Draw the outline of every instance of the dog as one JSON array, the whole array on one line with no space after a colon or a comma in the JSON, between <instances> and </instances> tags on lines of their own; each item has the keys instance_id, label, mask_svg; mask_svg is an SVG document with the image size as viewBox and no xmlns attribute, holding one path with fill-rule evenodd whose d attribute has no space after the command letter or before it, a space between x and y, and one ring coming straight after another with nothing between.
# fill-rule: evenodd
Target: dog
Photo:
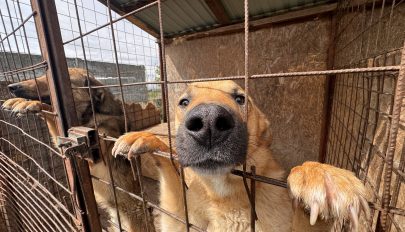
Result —
<instances>
[{"instance_id":1,"label":"dog","mask_svg":"<svg viewBox=\"0 0 405 232\"><path fill-rule=\"evenodd\" d=\"M115 99L112 93L105 88L99 88L91 89L92 93L92 99L87 88L72 88L76 112L81 126L95 128L95 122L93 119L91 100L95 109L95 116L99 133L116 138L125 132L122 105L120 101ZM51 100L46 75L37 78L8 85L9 91L17 98L12 98L3 102L3 108L10 110L18 114L24 114L29 112L40 113L47 123L49 131L55 145L58 134L53 114L42 113L44 112L41 110L52 111ZM117 196L117 200L122 226L126 231L143 231L145 223L142 221L144 217L140 201L135 200L126 194L116 190ZM117 219L113 193L110 186L93 179L93 185L95 193L95 197L98 204L102 226L109 231L115 231L118 223ZM130 192L136 193L140 190L133 178L127 178L131 171L131 167L129 161L119 157L116 159L110 159L111 167L115 184L120 187ZM99 141L105 154L102 161L92 164L90 162L90 171L92 175L109 182L111 181L106 160L111 157L111 150L113 143L106 144ZM73 68L69 68L71 87L103 86L93 76L87 76L87 71L83 69Z\"/></svg>"},{"instance_id":2,"label":"dog","mask_svg":"<svg viewBox=\"0 0 405 232\"><path fill-rule=\"evenodd\" d=\"M242 178L230 173L233 169L242 170L244 162L247 167L255 166L256 174L278 179L284 176L284 171L274 159L270 150L271 134L268 121L263 113L259 110L251 99L246 99L243 89L233 81L215 81L190 84L178 102L175 114L176 139L173 154L176 159L174 165L169 159L156 154L156 151L169 152L168 141L149 132L131 132L121 136L115 143L112 154L129 158L140 155L153 158L160 172L160 207L185 220L185 213L181 181L176 169L182 167L187 188L186 193L189 219L190 223L208 231L248 231L251 227L251 207ZM288 189L255 181L255 196L257 220L255 226L257 231L329 231L335 222L348 221L353 231L357 231L359 226L358 218L361 210L365 212L366 218L369 218L368 194L363 184L352 172L316 162L307 162L292 169L287 179ZM163 213L159 223L162 231L186 231L185 224ZM244 118L245 107L248 107L247 119Z\"/></svg>"}]
</instances>

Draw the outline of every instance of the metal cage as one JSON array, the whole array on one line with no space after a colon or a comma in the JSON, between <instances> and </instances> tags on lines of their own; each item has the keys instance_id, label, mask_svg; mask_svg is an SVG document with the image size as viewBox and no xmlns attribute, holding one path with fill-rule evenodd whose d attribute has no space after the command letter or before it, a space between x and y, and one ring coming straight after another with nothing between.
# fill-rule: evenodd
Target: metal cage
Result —
<instances>
[{"instance_id":1,"label":"metal cage","mask_svg":"<svg viewBox=\"0 0 405 232\"><path fill-rule=\"evenodd\" d=\"M204 231L189 222L186 195L182 194L186 215L175 215L160 207L156 198L156 192L145 187L145 182L151 182L143 177L139 160L131 159L132 175L139 187L139 192L131 192L115 183L110 162L113 157L108 157L103 161L108 164L109 178L105 179L90 174L88 161L89 149L78 146L72 147L72 140L63 140L58 144L53 144L48 132L49 128L39 115L48 115L56 122L58 133L61 137L68 137L70 133L83 133L77 126L82 126L74 110L75 102L72 92L85 89L92 99L96 89L108 89L120 102L124 131L141 130L161 122L166 132L158 135L167 136L172 151L173 129L170 111L170 88L187 83L224 80L242 80L247 97L252 92L251 83L259 79L282 78L304 78L321 77L325 79L325 95L319 161L353 171L363 182L373 195L373 200L369 203L372 209L372 218L364 219L361 227L361 231L403 231L405 211L404 170L405 165L403 104L405 83L405 56L403 26L400 22L405 6L402 1L338 1L329 13L331 18L331 43L328 53L328 64L325 70L313 71L251 74L249 70L250 32L262 28L249 15L249 0L244 1L242 22L230 29L229 33L244 32L244 74L224 77L214 77L186 80L170 80L167 74L165 48L167 40L174 40L175 36L165 33L164 9L162 1L147 1L126 11L117 8L114 1L90 1L68 0L44 1L1 0L0 15L1 19L0 32L0 91L2 103L13 96L7 91L7 85L29 79L36 79L46 73L53 108L36 114L15 115L7 110L0 110L0 231L102 231L104 219L100 219L92 184L104 185L113 193L116 212L116 218L112 221L118 231L125 231L120 222L120 196L128 196L137 202L145 223L145 231L155 231L153 221L157 214L166 214L185 224L188 230ZM286 188L286 181L257 175L254 167L244 167L244 171L232 170L233 174L243 179L251 205L251 231L255 230L255 183L260 182ZM94 75L104 85L100 86L71 87L68 67L80 67L86 70L87 76ZM105 157L106 150L101 149L99 144L111 144L117 139L99 132L94 102L91 101L90 113L97 138L94 151L101 157ZM147 10L154 11L158 33L148 30L149 34L139 29L135 24L144 29L136 19L137 15ZM215 31L189 35L185 32L178 34L190 39L227 34ZM182 166L179 171L183 193L187 191ZM172 153L156 152L156 154L174 160ZM336 223L335 231L345 231L345 224ZM37 87L38 98L41 102L40 91ZM246 106L245 117L249 110Z\"/></svg>"}]
</instances>

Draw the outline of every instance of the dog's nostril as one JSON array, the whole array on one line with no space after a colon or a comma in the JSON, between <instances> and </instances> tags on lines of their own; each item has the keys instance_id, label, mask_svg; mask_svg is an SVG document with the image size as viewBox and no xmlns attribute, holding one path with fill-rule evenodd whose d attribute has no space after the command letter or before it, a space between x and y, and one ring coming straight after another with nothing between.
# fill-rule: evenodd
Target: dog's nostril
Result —
<instances>
[{"instance_id":1,"label":"dog's nostril","mask_svg":"<svg viewBox=\"0 0 405 232\"><path fill-rule=\"evenodd\" d=\"M201 118L196 117L196 118L189 119L186 123L186 128L191 131L195 131L195 132L199 131L204 127L203 122Z\"/></svg>"},{"instance_id":2,"label":"dog's nostril","mask_svg":"<svg viewBox=\"0 0 405 232\"><path fill-rule=\"evenodd\" d=\"M234 126L234 122L232 118L230 117L218 117L215 123L215 128L220 131L226 131L232 129Z\"/></svg>"},{"instance_id":3,"label":"dog's nostril","mask_svg":"<svg viewBox=\"0 0 405 232\"><path fill-rule=\"evenodd\" d=\"M10 84L12 85L8 85L8 89L13 92L14 91L15 91L20 88L22 87L18 84Z\"/></svg>"}]
</instances>

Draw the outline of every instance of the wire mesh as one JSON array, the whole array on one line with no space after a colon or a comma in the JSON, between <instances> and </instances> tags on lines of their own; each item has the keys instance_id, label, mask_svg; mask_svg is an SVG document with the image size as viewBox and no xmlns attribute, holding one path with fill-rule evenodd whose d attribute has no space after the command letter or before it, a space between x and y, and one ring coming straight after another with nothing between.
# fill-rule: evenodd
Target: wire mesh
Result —
<instances>
[{"instance_id":1,"label":"wire mesh","mask_svg":"<svg viewBox=\"0 0 405 232\"><path fill-rule=\"evenodd\" d=\"M325 160L335 166L351 170L364 182L373 196L373 220L363 220L362 231L373 231L383 228L389 231L402 231L404 211L403 181L405 157L402 145L404 140L404 119L400 118L398 124L399 130L393 130L393 106L403 99L403 94L395 99L399 76L403 31L398 31L401 13L404 6L403 1L367 1L356 3L349 1L339 1L338 9L334 16L337 22L337 28L333 70L280 73L249 74L249 29L249 2L244 0L244 75L173 81L168 78L166 67L165 40L162 1L158 0L120 16L113 11L110 1L61 0L56 2L68 67L83 68L87 85L72 86L72 92L85 91L89 96L85 111L80 111L81 99L75 98L76 110L82 118L80 124L98 129L105 173L92 173L93 185L97 188L107 189L112 195L108 203L115 211L108 216L106 227L126 231L131 229L125 223L127 214L125 205L136 204L136 222L141 229L153 231L156 214L165 214L184 224L186 229L204 230L190 223L186 196L187 189L182 166L178 171L182 189L177 190L183 195L184 215L176 215L159 206L157 198L157 183L142 176L141 160L131 159L130 163L123 160L118 161L110 157L111 146L117 137L128 131L137 131L164 121L166 122L170 153L159 152L155 154L174 160L172 140L172 121L170 117L169 89L179 84L224 80L244 80L245 94L250 95L249 83L262 78L309 78L320 75L331 79L332 86ZM51 160L61 158L51 146L46 126L32 127L42 123L34 114L15 119L9 112L2 111L2 124L0 163L4 168L1 180L0 224L3 220L9 231L20 230L34 231L47 229L44 219L50 218L58 230L77 230L75 218L70 212L73 207L68 199L71 195L62 174L54 173L55 167L62 167L64 163ZM4 99L9 98L5 85L39 76L45 66L38 52L40 46L28 44L37 40L34 33L26 33L35 13L29 11L29 4L11 1L6 1L0 12L4 28L0 32L2 57L1 62ZM255 193L256 181L287 188L285 181L257 175L254 167L244 167L243 171L234 169L233 174L242 178L250 201L250 230L256 231ZM157 40L129 22L126 18L152 6L157 6L160 34ZM115 97L110 103L118 106L117 113L108 118L99 110L99 91L109 91ZM20 192L44 191L39 199L61 204L66 211L46 208L39 212L31 195L23 197ZM130 184L123 183L120 178L120 162L124 162L126 174L132 173L134 182ZM112 133L105 129L105 122L113 120L118 122L117 130ZM27 10L11 16L9 4L14 6L15 11L24 6ZM388 142L393 135L398 136L391 155L386 151L393 146ZM21 184L11 188L6 184L11 180ZM343 230L345 225L337 225L335 230ZM245 106L245 120L250 109ZM35 138L43 138L44 142L39 144ZM48 196L48 192L55 194L55 199ZM14 174L24 168L23 174ZM37 183L43 188L32 187ZM91 83L93 78L100 83ZM20 208L26 210L17 213ZM35 149L35 156L30 154Z\"/></svg>"},{"instance_id":2,"label":"wire mesh","mask_svg":"<svg viewBox=\"0 0 405 232\"><path fill-rule=\"evenodd\" d=\"M64 157L53 147L46 123L37 115L33 114L18 115L12 112L2 109L0 116L0 143L1 187L0 194L1 204L0 227L2 231L77 231L81 230L81 223L77 219L74 212L73 196L67 181L64 163ZM7 85L27 80L33 80L45 73L46 64L42 57L38 41L38 34L35 27L34 17L37 13L32 10L29 1L2 1L0 9L1 24L0 29L0 67L1 103L8 99L13 97L8 90ZM32 91L37 95L38 87Z\"/></svg>"},{"instance_id":3,"label":"wire mesh","mask_svg":"<svg viewBox=\"0 0 405 232\"><path fill-rule=\"evenodd\" d=\"M391 231L404 231L403 217L404 207L403 197L400 190L403 186L403 161L404 157L403 144L404 122L402 118L403 112L397 106L403 104L403 94L399 88L403 84L398 71L371 72L340 74L333 77L333 99L331 105L326 161L336 166L351 170L364 182L373 198L374 208L372 218L364 219L363 230L368 231L382 230ZM355 68L374 67L383 67L401 64L401 56L404 56L402 43L404 34L400 24L404 5L401 1L366 1L354 4L349 1L340 1L336 15L337 23L337 31L335 53L335 67ZM393 112L396 106L397 113ZM400 120L394 121L401 116ZM335 228L340 230L339 226Z\"/></svg>"}]
</instances>

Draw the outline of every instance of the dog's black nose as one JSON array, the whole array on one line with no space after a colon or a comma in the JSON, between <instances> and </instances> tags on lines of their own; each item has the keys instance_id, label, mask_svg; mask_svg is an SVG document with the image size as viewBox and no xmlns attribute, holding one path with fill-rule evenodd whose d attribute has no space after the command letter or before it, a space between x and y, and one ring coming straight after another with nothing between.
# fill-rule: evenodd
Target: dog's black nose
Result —
<instances>
[{"instance_id":1,"label":"dog's black nose","mask_svg":"<svg viewBox=\"0 0 405 232\"><path fill-rule=\"evenodd\" d=\"M214 145L219 143L227 138L235 126L235 122L232 114L228 110L221 106L213 104L202 104L194 108L187 114L185 122L185 126L188 133L197 141L202 144L210 147Z\"/></svg>"},{"instance_id":2,"label":"dog's black nose","mask_svg":"<svg viewBox=\"0 0 405 232\"><path fill-rule=\"evenodd\" d=\"M11 93L13 93L22 88L22 87L19 83L16 83L8 85L8 88Z\"/></svg>"}]
</instances>

